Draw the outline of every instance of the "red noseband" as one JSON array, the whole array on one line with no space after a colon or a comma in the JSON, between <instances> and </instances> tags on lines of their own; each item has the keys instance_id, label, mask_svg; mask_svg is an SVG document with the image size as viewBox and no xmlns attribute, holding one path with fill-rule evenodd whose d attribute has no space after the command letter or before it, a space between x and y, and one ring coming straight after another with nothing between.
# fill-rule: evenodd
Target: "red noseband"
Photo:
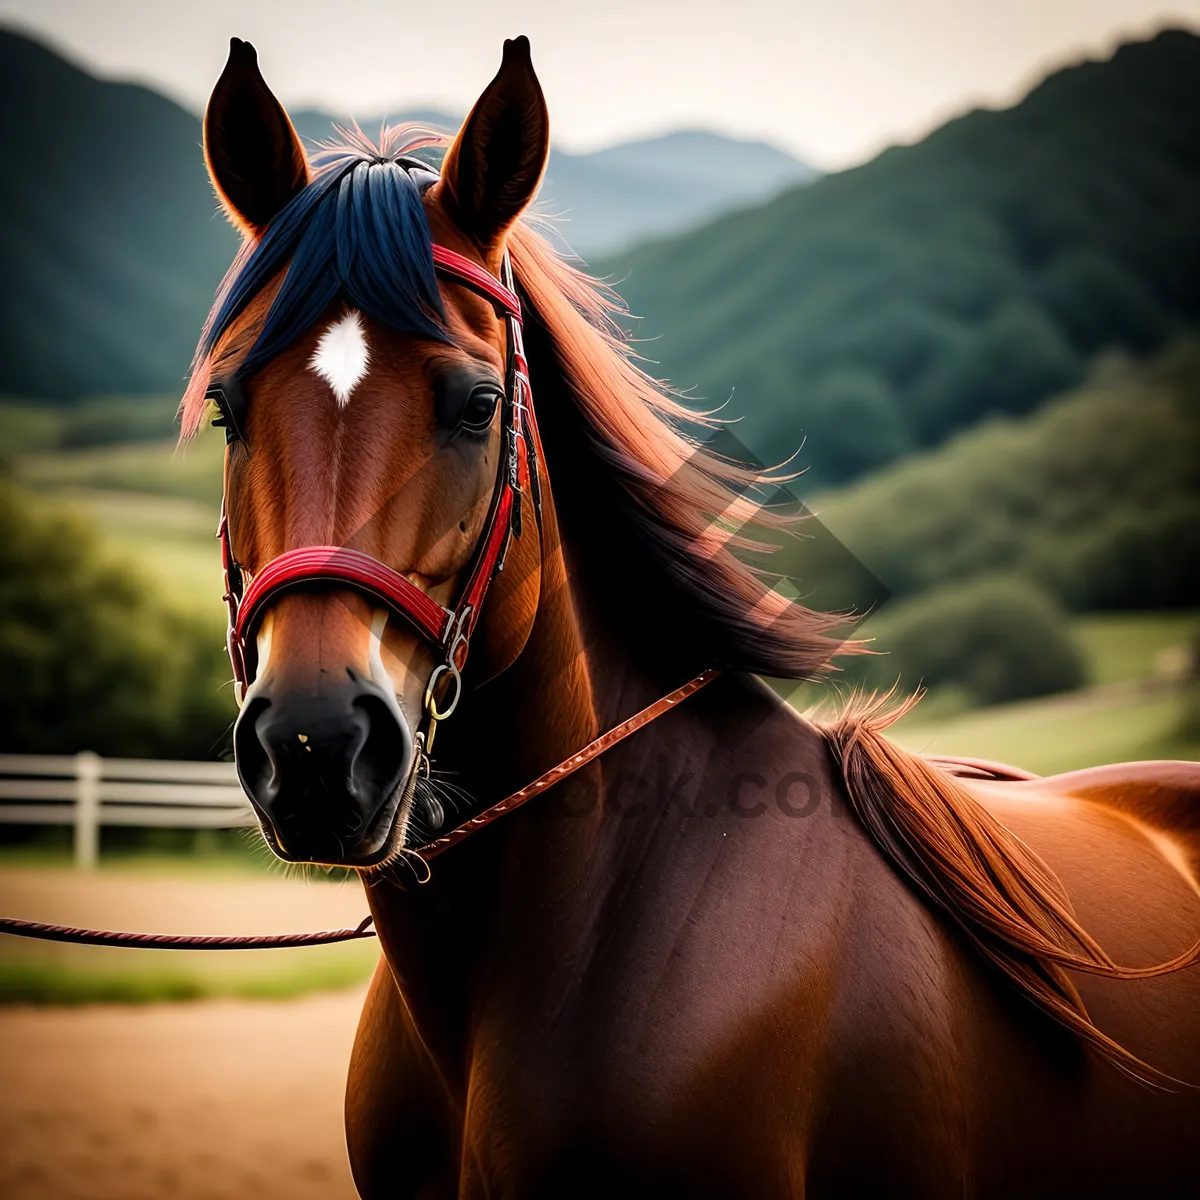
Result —
<instances>
[{"instance_id":1,"label":"red noseband","mask_svg":"<svg viewBox=\"0 0 1200 1200\"><path fill-rule=\"evenodd\" d=\"M240 701L249 685L245 651L266 608L285 591L331 583L352 589L384 604L442 652L445 660L433 675L451 674L456 681L465 661L470 638L492 579L501 570L510 537L521 533L521 495L526 488L531 492L537 512L540 496L535 457L541 445L537 434L522 339L520 300L513 289L511 265L504 257L504 283L478 264L440 245L431 247L436 271L486 297L505 319L508 336L506 382L502 416L503 453L486 525L465 585L453 610L441 605L400 572L369 555L341 546L308 546L289 550L264 564L242 591L243 572L233 556L228 523L223 512L218 535L221 541L229 622L227 643ZM437 709L431 682L426 698L429 715L437 720L450 714Z\"/></svg>"}]
</instances>

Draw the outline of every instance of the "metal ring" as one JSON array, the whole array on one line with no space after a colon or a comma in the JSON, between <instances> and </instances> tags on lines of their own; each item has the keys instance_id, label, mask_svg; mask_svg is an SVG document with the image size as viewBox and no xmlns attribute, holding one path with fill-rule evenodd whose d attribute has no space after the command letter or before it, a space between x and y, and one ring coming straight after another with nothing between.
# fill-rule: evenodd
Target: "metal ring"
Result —
<instances>
[{"instance_id":1,"label":"metal ring","mask_svg":"<svg viewBox=\"0 0 1200 1200\"><path fill-rule=\"evenodd\" d=\"M456 709L462 690L462 684L460 672L453 662L439 664L432 672L425 691L424 704L426 711L434 721L442 721L448 719ZM446 710L440 709L434 693L436 686L443 674L447 674L454 680L453 697Z\"/></svg>"}]
</instances>

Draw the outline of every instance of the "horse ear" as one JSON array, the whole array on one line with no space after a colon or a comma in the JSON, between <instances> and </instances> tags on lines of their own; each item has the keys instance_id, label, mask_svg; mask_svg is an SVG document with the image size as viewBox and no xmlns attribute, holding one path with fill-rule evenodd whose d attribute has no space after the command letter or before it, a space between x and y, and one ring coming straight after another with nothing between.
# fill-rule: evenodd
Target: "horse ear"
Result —
<instances>
[{"instance_id":1,"label":"horse ear","mask_svg":"<svg viewBox=\"0 0 1200 1200\"><path fill-rule=\"evenodd\" d=\"M449 214L469 237L484 249L494 246L535 195L549 154L549 118L543 94L532 65L528 38L523 36L504 42L503 59L497 75L479 98L446 156L442 168L443 192Z\"/></svg>"},{"instance_id":2,"label":"horse ear","mask_svg":"<svg viewBox=\"0 0 1200 1200\"><path fill-rule=\"evenodd\" d=\"M231 37L229 58L210 98L204 118L204 150L211 178L224 206L234 223L253 234L260 234L274 216L309 182L309 169L304 149L283 107L268 88L258 68L256 51L250 43Z\"/></svg>"}]
</instances>

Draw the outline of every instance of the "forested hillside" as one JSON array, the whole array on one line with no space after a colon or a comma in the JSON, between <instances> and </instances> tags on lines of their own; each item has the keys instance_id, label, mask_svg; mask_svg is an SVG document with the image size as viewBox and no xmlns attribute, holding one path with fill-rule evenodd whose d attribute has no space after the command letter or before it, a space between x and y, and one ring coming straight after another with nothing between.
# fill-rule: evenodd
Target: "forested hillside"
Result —
<instances>
[{"instance_id":1,"label":"forested hillside","mask_svg":"<svg viewBox=\"0 0 1200 1200\"><path fill-rule=\"evenodd\" d=\"M0 162L0 391L21 395L67 398L89 394L164 392L181 388L204 314L238 241L217 209L204 167L198 119L146 87L97 81L31 40L0 30L0 88L3 149Z\"/></svg>"},{"instance_id":2,"label":"forested hillside","mask_svg":"<svg viewBox=\"0 0 1200 1200\"><path fill-rule=\"evenodd\" d=\"M999 417L843 490L816 497L813 503L821 522L900 598L999 572L1017 575L1041 587L1065 607L1081 611L1168 608L1200 603L1200 343L1176 344L1145 365L1116 361L1101 363L1085 385L1025 418ZM817 605L832 608L858 601L850 589L862 587L812 539L795 553L801 575L814 589Z\"/></svg>"},{"instance_id":3,"label":"forested hillside","mask_svg":"<svg viewBox=\"0 0 1200 1200\"><path fill-rule=\"evenodd\" d=\"M0 393L54 399L101 395L176 392L182 388L190 357L217 284L236 251L237 239L218 209L203 164L201 119L148 87L98 80L31 39L0 28L0 277ZM772 147L711 134L682 132L585 155L553 154L542 197L546 211L564 217L564 238L586 252L622 245L653 232L685 229L738 203L750 203L814 173L805 165ZM332 131L330 115L304 110L296 115L302 135L325 139ZM413 111L392 116L454 125L445 114ZM728 176L702 173L709 156L729 163ZM360 114L372 135L379 124Z\"/></svg>"},{"instance_id":4,"label":"forested hillside","mask_svg":"<svg viewBox=\"0 0 1200 1200\"><path fill-rule=\"evenodd\" d=\"M978 111L952 122L915 146L892 149L865 166L833 176L755 210L735 214L692 234L643 247L604 266L640 321L635 328L658 372L712 404L734 395L729 414L745 417L737 433L762 459L779 460L804 441L801 463L811 469L805 487L851 479L994 414L1021 415L1079 382L1096 352L1113 345L1150 352L1200 317L1200 37L1168 31L1149 42L1125 45L1112 60L1061 70L1009 111Z\"/></svg>"}]
</instances>

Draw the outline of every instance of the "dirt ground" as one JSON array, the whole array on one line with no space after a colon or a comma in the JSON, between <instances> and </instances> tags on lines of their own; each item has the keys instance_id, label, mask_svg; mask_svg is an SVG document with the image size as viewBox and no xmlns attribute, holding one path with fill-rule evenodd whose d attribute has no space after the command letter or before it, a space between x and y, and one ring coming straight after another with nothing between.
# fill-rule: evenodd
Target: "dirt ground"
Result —
<instances>
[{"instance_id":1,"label":"dirt ground","mask_svg":"<svg viewBox=\"0 0 1200 1200\"><path fill-rule=\"evenodd\" d=\"M272 1003L217 1001L188 1004L70 1009L11 1009L0 1011L0 1193L7 1200L153 1200L174 1196L190 1200L351 1200L356 1196L346 1159L341 1110L347 1064L363 992L356 990Z\"/></svg>"},{"instance_id":2,"label":"dirt ground","mask_svg":"<svg viewBox=\"0 0 1200 1200\"><path fill-rule=\"evenodd\" d=\"M212 1000L192 1003L54 1008L0 1007L0 1197L9 1200L154 1200L173 1196L189 1200L351 1200L355 1195L346 1159L342 1115L345 1074L364 990L360 987L281 1001ZM51 921L164 931L266 932L354 925L366 911L360 887L278 879L210 880L7 869L0 873L0 912Z\"/></svg>"}]
</instances>

